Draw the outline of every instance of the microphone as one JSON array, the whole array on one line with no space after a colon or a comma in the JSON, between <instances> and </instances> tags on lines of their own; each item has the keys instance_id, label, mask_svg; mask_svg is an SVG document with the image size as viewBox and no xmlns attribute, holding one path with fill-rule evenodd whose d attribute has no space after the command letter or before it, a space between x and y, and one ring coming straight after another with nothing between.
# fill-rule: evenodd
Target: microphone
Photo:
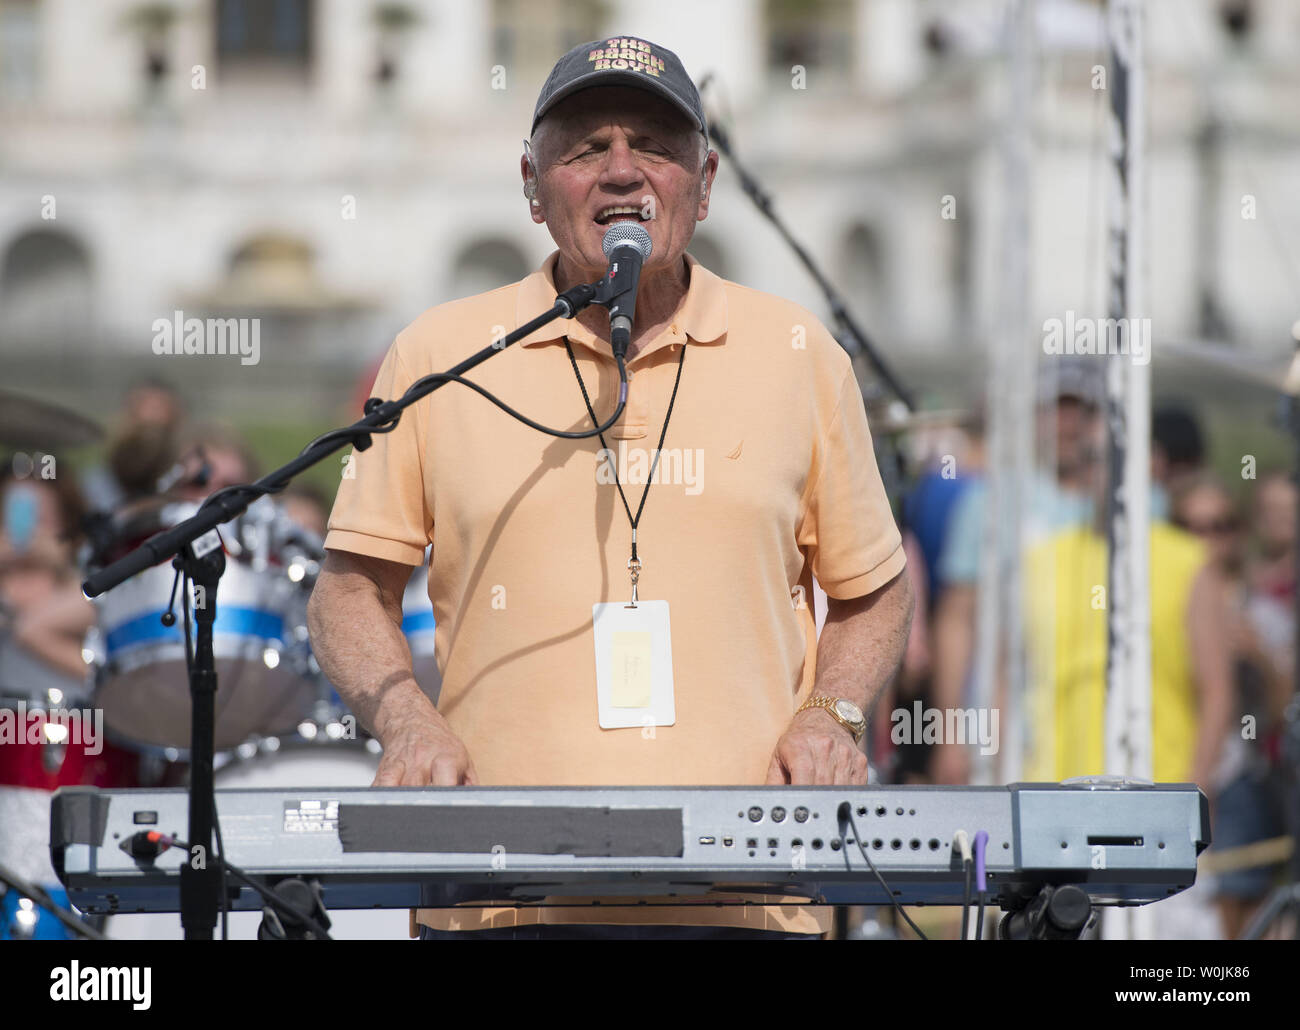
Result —
<instances>
[{"instance_id":1,"label":"microphone","mask_svg":"<svg viewBox=\"0 0 1300 1030\"><path fill-rule=\"evenodd\" d=\"M634 222L617 222L607 230L602 241L602 248L609 262L604 291L610 316L612 348L617 359L622 362L630 345L630 335L633 322L636 296L642 264L652 254L652 242L649 233L640 225Z\"/></svg>"}]
</instances>

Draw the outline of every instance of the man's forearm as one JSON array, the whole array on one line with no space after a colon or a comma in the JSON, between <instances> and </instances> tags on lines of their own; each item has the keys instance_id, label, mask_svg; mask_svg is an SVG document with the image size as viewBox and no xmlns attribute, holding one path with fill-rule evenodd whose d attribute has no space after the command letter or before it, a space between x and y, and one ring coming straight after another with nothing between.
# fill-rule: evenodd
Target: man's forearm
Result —
<instances>
[{"instance_id":1,"label":"man's forearm","mask_svg":"<svg viewBox=\"0 0 1300 1030\"><path fill-rule=\"evenodd\" d=\"M828 611L817 649L817 670L814 690L815 694L851 700L867 714L880 693L896 674L902 660L912 619L914 599L909 576L901 573L887 584L865 597L847 600L828 599Z\"/></svg>"},{"instance_id":2,"label":"man's forearm","mask_svg":"<svg viewBox=\"0 0 1300 1030\"><path fill-rule=\"evenodd\" d=\"M382 740L390 723L419 715L438 722L441 718L414 678L410 649L401 628L401 596L389 596L369 578L352 571L322 575L316 586L308 610L308 623L314 655L328 680L363 725Z\"/></svg>"}]
</instances>

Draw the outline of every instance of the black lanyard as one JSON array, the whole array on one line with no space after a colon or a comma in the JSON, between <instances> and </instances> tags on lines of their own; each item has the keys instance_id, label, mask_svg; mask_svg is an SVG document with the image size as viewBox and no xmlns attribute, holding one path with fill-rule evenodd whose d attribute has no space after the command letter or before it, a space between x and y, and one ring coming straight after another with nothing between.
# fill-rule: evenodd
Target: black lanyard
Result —
<instances>
[{"instance_id":1,"label":"black lanyard","mask_svg":"<svg viewBox=\"0 0 1300 1030\"><path fill-rule=\"evenodd\" d=\"M603 433L599 434L600 441L613 470L616 484L631 526L631 555L628 565L632 581L632 605L637 603L637 584L641 568L637 547L637 530L661 454L681 378L687 344L683 341L674 385L658 445L649 472L637 513L634 517L618 476L617 465L610 456L612 452L605 440ZM596 416L569 341L566 336L565 345L580 386L593 426L601 424Z\"/></svg>"}]
</instances>

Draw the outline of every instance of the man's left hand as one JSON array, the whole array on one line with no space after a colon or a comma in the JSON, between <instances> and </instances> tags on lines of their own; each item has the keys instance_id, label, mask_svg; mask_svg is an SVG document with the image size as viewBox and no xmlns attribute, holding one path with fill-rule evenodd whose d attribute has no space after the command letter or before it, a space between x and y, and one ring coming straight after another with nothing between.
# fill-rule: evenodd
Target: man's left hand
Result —
<instances>
[{"instance_id":1,"label":"man's left hand","mask_svg":"<svg viewBox=\"0 0 1300 1030\"><path fill-rule=\"evenodd\" d=\"M868 761L849 731L824 710L811 708L795 715L788 729L778 741L769 766L766 785L865 785L868 781Z\"/></svg>"}]
</instances>

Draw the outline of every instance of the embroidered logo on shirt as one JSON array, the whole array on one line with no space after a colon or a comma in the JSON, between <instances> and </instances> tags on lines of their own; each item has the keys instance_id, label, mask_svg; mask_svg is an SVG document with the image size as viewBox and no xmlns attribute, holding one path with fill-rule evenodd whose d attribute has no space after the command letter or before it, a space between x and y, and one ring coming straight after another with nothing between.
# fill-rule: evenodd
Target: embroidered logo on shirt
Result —
<instances>
[{"instance_id":1,"label":"embroidered logo on shirt","mask_svg":"<svg viewBox=\"0 0 1300 1030\"><path fill-rule=\"evenodd\" d=\"M725 456L729 459L735 460L740 457L743 446L743 438L730 453Z\"/></svg>"}]
</instances>

